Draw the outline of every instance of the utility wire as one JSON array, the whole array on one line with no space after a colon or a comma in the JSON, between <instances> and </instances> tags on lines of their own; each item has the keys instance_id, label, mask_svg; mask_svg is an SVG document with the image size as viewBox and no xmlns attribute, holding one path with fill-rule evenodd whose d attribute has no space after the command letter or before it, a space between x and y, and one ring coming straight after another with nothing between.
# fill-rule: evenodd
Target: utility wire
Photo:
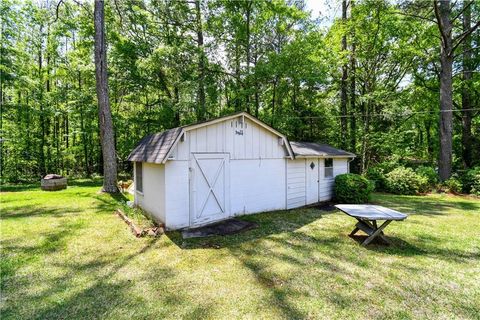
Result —
<instances>
[{"instance_id":1,"label":"utility wire","mask_svg":"<svg viewBox=\"0 0 480 320\"><path fill-rule=\"evenodd\" d=\"M398 114L390 113L381 113L361 114L361 113L345 115L318 116L291 116L287 115L286 118L304 118L308 119L323 118L340 118L363 117L377 117L375 116L384 117L390 117L398 115L399 116L409 116L417 114L431 114L451 112L479 111L480 111L480 108L471 108L467 109L460 109L446 110L428 111L424 111L406 112Z\"/></svg>"}]
</instances>

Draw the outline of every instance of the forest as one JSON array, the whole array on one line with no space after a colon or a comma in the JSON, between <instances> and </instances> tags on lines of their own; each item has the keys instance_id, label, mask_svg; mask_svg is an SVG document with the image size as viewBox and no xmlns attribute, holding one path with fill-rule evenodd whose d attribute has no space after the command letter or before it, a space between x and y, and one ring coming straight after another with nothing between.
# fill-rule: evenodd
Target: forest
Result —
<instances>
[{"instance_id":1,"label":"forest","mask_svg":"<svg viewBox=\"0 0 480 320\"><path fill-rule=\"evenodd\" d=\"M108 93L112 116L114 149L119 177L131 178L132 165L125 159L137 142L145 135L239 111L246 111L287 135L291 140L323 142L357 154L351 172L366 173L373 169L400 166L433 167L442 181L480 165L480 1L441 1L344 0L330 3L338 8L337 17L315 16L302 0L241 1L223 0L110 0L105 2L104 13L108 79ZM96 91L94 5L92 1L60 0L0 0L1 27L0 88L1 116L1 182L36 181L48 172L77 177L88 177L104 174Z\"/></svg>"}]
</instances>

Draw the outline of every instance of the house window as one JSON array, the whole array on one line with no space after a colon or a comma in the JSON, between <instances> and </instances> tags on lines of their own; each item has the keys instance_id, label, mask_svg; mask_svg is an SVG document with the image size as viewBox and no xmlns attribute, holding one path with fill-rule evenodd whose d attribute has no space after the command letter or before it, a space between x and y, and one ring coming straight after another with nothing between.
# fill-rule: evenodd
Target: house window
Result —
<instances>
[{"instance_id":1,"label":"house window","mask_svg":"<svg viewBox=\"0 0 480 320\"><path fill-rule=\"evenodd\" d=\"M334 159L329 158L325 159L324 177L325 178L332 178L333 176L333 160Z\"/></svg>"},{"instance_id":2,"label":"house window","mask_svg":"<svg viewBox=\"0 0 480 320\"><path fill-rule=\"evenodd\" d=\"M135 180L136 186L135 184L136 190L136 191L143 192L143 171L142 162L135 162Z\"/></svg>"}]
</instances>

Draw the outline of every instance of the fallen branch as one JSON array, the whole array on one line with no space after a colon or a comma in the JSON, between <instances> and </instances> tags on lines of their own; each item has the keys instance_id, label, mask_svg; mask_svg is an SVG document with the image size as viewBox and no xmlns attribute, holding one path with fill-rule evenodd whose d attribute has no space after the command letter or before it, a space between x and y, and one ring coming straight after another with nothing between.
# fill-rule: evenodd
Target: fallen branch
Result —
<instances>
[{"instance_id":1,"label":"fallen branch","mask_svg":"<svg viewBox=\"0 0 480 320\"><path fill-rule=\"evenodd\" d=\"M117 215L128 224L133 234L137 237L141 237L143 234L143 230L136 226L131 219L130 219L119 209L117 209L116 212Z\"/></svg>"},{"instance_id":2,"label":"fallen branch","mask_svg":"<svg viewBox=\"0 0 480 320\"><path fill-rule=\"evenodd\" d=\"M150 228L142 229L135 225L133 221L125 215L126 214L119 209L118 208L115 212L130 228L133 234L138 238L147 235L156 237L157 236L164 233L164 229L163 226L158 226Z\"/></svg>"}]
</instances>

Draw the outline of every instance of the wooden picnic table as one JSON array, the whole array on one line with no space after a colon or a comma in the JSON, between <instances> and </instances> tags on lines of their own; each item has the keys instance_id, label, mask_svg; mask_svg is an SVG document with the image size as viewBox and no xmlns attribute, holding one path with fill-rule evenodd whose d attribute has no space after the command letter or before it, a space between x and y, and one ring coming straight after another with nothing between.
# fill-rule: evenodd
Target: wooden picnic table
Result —
<instances>
[{"instance_id":1,"label":"wooden picnic table","mask_svg":"<svg viewBox=\"0 0 480 320\"><path fill-rule=\"evenodd\" d=\"M365 246L372 242L377 237L379 237L386 242L390 243L388 239L384 236L383 230L394 220L400 221L406 219L407 215L402 213L382 206L374 205L346 204L335 205L335 207L348 215L358 220L358 222L353 230L350 234L351 237L360 230L364 231L368 236L366 240L361 244ZM378 227L377 222L378 220L385 221L383 224Z\"/></svg>"}]
</instances>

